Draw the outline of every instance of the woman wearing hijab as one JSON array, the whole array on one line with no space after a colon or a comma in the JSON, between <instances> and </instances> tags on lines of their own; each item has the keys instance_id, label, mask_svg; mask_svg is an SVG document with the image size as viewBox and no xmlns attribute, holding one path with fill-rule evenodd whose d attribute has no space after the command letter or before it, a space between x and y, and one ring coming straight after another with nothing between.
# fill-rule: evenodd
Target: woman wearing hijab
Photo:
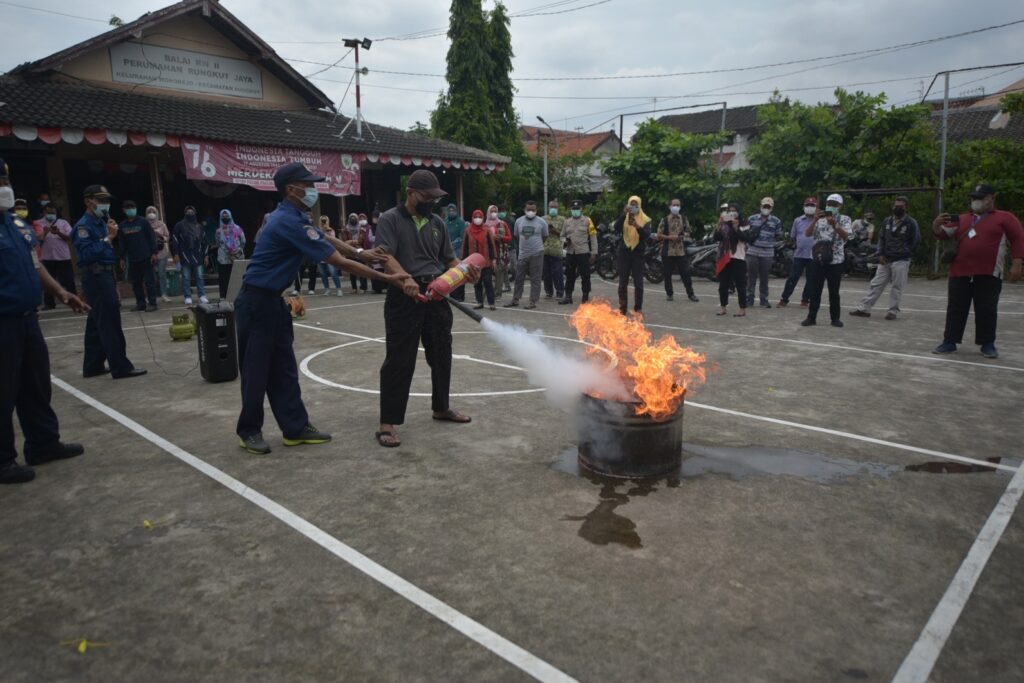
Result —
<instances>
[{"instance_id":1,"label":"woman wearing hijab","mask_svg":"<svg viewBox=\"0 0 1024 683\"><path fill-rule=\"evenodd\" d=\"M148 206L146 210L146 217L149 222L155 235L158 249L156 266L157 280L164 304L171 301L168 295L167 265L170 254L169 248L170 238L170 233L166 224L160 219L158 209L154 206Z\"/></svg>"},{"instance_id":2,"label":"woman wearing hijab","mask_svg":"<svg viewBox=\"0 0 1024 683\"><path fill-rule=\"evenodd\" d=\"M221 301L227 298L228 287L233 266L233 261L243 259L246 242L244 232L233 220L233 216L230 210L225 209L220 212L219 224L215 234L217 249L218 284Z\"/></svg>"},{"instance_id":3,"label":"woman wearing hijab","mask_svg":"<svg viewBox=\"0 0 1024 683\"><path fill-rule=\"evenodd\" d=\"M626 316L628 305L628 288L630 277L634 280L634 313L641 313L643 304L645 252L644 246L651 236L651 219L643 212L641 199L637 196L631 196L622 214L616 219L613 229L616 234L621 236L617 253L617 265L619 276L618 298L620 312Z\"/></svg>"},{"instance_id":4,"label":"woman wearing hijab","mask_svg":"<svg viewBox=\"0 0 1024 683\"><path fill-rule=\"evenodd\" d=\"M342 291L340 277L338 269L333 265L321 261L318 265L321 280L324 286L324 295L329 296L331 291L330 286L330 281L332 278L335 286L335 296L342 296ZM329 237L336 238L336 232L330 224L330 220L328 216L322 215L319 222L320 229Z\"/></svg>"},{"instance_id":5,"label":"woman wearing hijab","mask_svg":"<svg viewBox=\"0 0 1024 683\"><path fill-rule=\"evenodd\" d=\"M495 294L493 282L493 276L499 253L496 237L485 224L483 212L478 209L473 212L471 224L464 234L461 251L461 259L467 259L471 254L478 253L487 259L488 266L481 270L481 278L474 284L475 296L477 304L474 309L482 309L484 305L484 294L486 294L487 303L491 311L495 310Z\"/></svg>"},{"instance_id":6,"label":"woman wearing hijab","mask_svg":"<svg viewBox=\"0 0 1024 683\"><path fill-rule=\"evenodd\" d=\"M363 237L363 232L366 228L366 218L365 214L350 213L345 226L342 230L341 240L354 247L361 248ZM350 279L351 289L353 294L359 294L361 289L363 294L366 292L368 284L366 278L360 278L354 274L350 274Z\"/></svg>"},{"instance_id":7,"label":"woman wearing hijab","mask_svg":"<svg viewBox=\"0 0 1024 683\"><path fill-rule=\"evenodd\" d=\"M512 232L506 222L499 217L499 208L495 205L489 205L487 211L484 224L490 233L494 236L498 249L498 255L494 268L494 288L496 292L496 297L500 299L508 279L509 249L512 239Z\"/></svg>"},{"instance_id":8,"label":"woman wearing hijab","mask_svg":"<svg viewBox=\"0 0 1024 683\"><path fill-rule=\"evenodd\" d=\"M746 284L746 243L755 240L757 235L750 227L746 220L742 219L738 204L730 204L727 206L723 205L718 225L714 233L714 239L719 243L717 256L716 271L719 278L719 294L721 310L716 314L722 316L726 315L730 289L735 289L741 311L733 317L744 317L746 313L747 301L745 293Z\"/></svg>"}]
</instances>

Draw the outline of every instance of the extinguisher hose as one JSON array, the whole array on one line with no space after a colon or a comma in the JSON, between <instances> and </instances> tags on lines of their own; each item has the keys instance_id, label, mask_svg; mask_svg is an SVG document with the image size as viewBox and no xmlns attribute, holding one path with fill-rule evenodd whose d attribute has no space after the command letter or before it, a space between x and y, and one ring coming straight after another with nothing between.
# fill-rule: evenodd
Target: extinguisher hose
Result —
<instances>
[{"instance_id":1,"label":"extinguisher hose","mask_svg":"<svg viewBox=\"0 0 1024 683\"><path fill-rule=\"evenodd\" d=\"M478 323L482 323L483 319L483 316L466 304L453 299L449 296L443 297L453 306L463 313L471 318Z\"/></svg>"}]
</instances>

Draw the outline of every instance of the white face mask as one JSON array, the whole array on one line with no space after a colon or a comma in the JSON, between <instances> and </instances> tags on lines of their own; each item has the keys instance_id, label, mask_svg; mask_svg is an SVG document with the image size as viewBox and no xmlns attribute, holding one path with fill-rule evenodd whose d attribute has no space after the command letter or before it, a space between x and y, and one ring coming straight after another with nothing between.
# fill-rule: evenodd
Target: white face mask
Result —
<instances>
[{"instance_id":1,"label":"white face mask","mask_svg":"<svg viewBox=\"0 0 1024 683\"><path fill-rule=\"evenodd\" d=\"M490 219L493 220L497 220L498 218L498 214L497 212L493 212L489 214Z\"/></svg>"},{"instance_id":2,"label":"white face mask","mask_svg":"<svg viewBox=\"0 0 1024 683\"><path fill-rule=\"evenodd\" d=\"M769 216L771 213L771 209L769 208L762 208L760 212L762 216Z\"/></svg>"},{"instance_id":3,"label":"white face mask","mask_svg":"<svg viewBox=\"0 0 1024 683\"><path fill-rule=\"evenodd\" d=\"M816 214L817 210L817 206L805 206L804 211L805 215L812 216Z\"/></svg>"},{"instance_id":4,"label":"white face mask","mask_svg":"<svg viewBox=\"0 0 1024 683\"><path fill-rule=\"evenodd\" d=\"M96 204L96 211L97 215L105 215L109 214L110 206L109 202L102 204Z\"/></svg>"},{"instance_id":5,"label":"white face mask","mask_svg":"<svg viewBox=\"0 0 1024 683\"><path fill-rule=\"evenodd\" d=\"M359 223L360 226L365 226L367 225L367 221L365 220L360 220Z\"/></svg>"},{"instance_id":6,"label":"white face mask","mask_svg":"<svg viewBox=\"0 0 1024 683\"><path fill-rule=\"evenodd\" d=\"M473 218L473 223L478 226L482 224L483 222L483 218L479 217L475 217L477 218Z\"/></svg>"},{"instance_id":7,"label":"white face mask","mask_svg":"<svg viewBox=\"0 0 1024 683\"><path fill-rule=\"evenodd\" d=\"M529 219L533 219L536 215L536 211L530 210L525 211L525 216ZM13 199L12 201L12 206L13 204Z\"/></svg>"},{"instance_id":8,"label":"white face mask","mask_svg":"<svg viewBox=\"0 0 1024 683\"><path fill-rule=\"evenodd\" d=\"M0 210L7 210L14 206L15 198L13 188L9 186L0 187Z\"/></svg>"},{"instance_id":9,"label":"white face mask","mask_svg":"<svg viewBox=\"0 0 1024 683\"><path fill-rule=\"evenodd\" d=\"M984 210L985 206L985 201L983 200L976 199L971 201L971 210L976 214L980 214Z\"/></svg>"},{"instance_id":10,"label":"white face mask","mask_svg":"<svg viewBox=\"0 0 1024 683\"><path fill-rule=\"evenodd\" d=\"M154 212L150 212L146 214L147 219L152 220L156 220L158 215Z\"/></svg>"},{"instance_id":11,"label":"white face mask","mask_svg":"<svg viewBox=\"0 0 1024 683\"><path fill-rule=\"evenodd\" d=\"M681 207L677 205L672 205L674 206L670 206L670 211L673 215L677 215L680 213Z\"/></svg>"}]
</instances>

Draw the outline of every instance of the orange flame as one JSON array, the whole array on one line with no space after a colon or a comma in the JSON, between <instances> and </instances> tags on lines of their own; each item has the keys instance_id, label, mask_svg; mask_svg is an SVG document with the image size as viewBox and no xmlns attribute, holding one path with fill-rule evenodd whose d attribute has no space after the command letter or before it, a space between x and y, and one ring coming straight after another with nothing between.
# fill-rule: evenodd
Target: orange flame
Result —
<instances>
[{"instance_id":1,"label":"orange flame","mask_svg":"<svg viewBox=\"0 0 1024 683\"><path fill-rule=\"evenodd\" d=\"M666 419L675 413L688 390L704 383L706 375L704 354L679 346L675 338L667 334L655 342L639 315L630 318L620 314L603 301L581 304L570 320L580 339L596 346L588 347L588 354L603 354L605 349L616 355L618 373L630 384L639 402L635 410L638 415L648 415L657 420Z\"/></svg>"}]
</instances>

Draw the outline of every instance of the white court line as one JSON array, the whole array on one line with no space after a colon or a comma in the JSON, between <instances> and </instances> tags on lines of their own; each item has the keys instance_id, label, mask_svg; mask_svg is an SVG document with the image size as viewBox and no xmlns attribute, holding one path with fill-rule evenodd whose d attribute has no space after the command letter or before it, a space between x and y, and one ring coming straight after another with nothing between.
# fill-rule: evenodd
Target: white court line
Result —
<instances>
[{"instance_id":1,"label":"white court line","mask_svg":"<svg viewBox=\"0 0 1024 683\"><path fill-rule=\"evenodd\" d=\"M122 328L123 331L158 328L163 327L169 327L172 323L156 323L154 324L140 326L126 327ZM82 332L44 337L44 340L49 340L81 336L85 335L84 330Z\"/></svg>"},{"instance_id":2,"label":"white court line","mask_svg":"<svg viewBox=\"0 0 1024 683\"><path fill-rule=\"evenodd\" d=\"M953 359L946 356L910 354L836 344L793 339L696 328L689 328L652 323L645 320L645 325L649 327L705 334L729 336L828 348L923 361L983 367L983 368L1024 372L1024 368L1011 366L1000 365L986 362L968 361ZM553 316L568 319L569 315L561 313L515 308L505 310L514 312Z\"/></svg>"},{"instance_id":3,"label":"white court line","mask_svg":"<svg viewBox=\"0 0 1024 683\"><path fill-rule=\"evenodd\" d=\"M1022 468L1013 467L1001 464L939 451L884 440L853 433L840 431L808 424L779 419L732 410L686 400L685 406L698 408L764 422L811 431L911 452L964 463L1019 473Z\"/></svg>"},{"instance_id":4,"label":"white court line","mask_svg":"<svg viewBox=\"0 0 1024 683\"><path fill-rule=\"evenodd\" d=\"M381 298L372 301L324 306L307 307L306 311L313 311L381 304L385 301ZM50 317L45 320L41 313L39 318L40 322L63 322L79 320L85 320L82 316L77 314L73 315L63 315L59 317ZM155 313L167 311L177 311L190 310L196 306L183 306L179 307L163 307L158 309ZM130 310L121 310L122 317L127 317L133 314L143 315L145 312Z\"/></svg>"},{"instance_id":5,"label":"white court line","mask_svg":"<svg viewBox=\"0 0 1024 683\"><path fill-rule=\"evenodd\" d=\"M688 400L685 405L693 407L805 430L817 432L854 440L958 462L1015 472L1017 468L968 457L865 436L853 433L834 430L813 425L746 413L694 402ZM375 338L305 325L296 325L309 329L367 341L384 342L379 338ZM510 365L503 365L503 367L525 371L525 369ZM327 380L328 385L340 386ZM351 389L347 385L339 388ZM303 371L309 377L311 372ZM367 393L377 393L367 390L363 390Z\"/></svg>"},{"instance_id":6,"label":"white court line","mask_svg":"<svg viewBox=\"0 0 1024 683\"><path fill-rule=\"evenodd\" d=\"M170 442L114 409L79 390L55 376L50 375L53 383L90 407L94 408L191 467L258 507L361 572L539 681L572 682L573 678L426 592L269 498L215 467Z\"/></svg>"},{"instance_id":7,"label":"white court line","mask_svg":"<svg viewBox=\"0 0 1024 683\"><path fill-rule=\"evenodd\" d=\"M988 518L917 640L893 678L893 683L926 683L941 653L994 550L1006 529L1024 493L1024 465L1013 477Z\"/></svg>"}]
</instances>

